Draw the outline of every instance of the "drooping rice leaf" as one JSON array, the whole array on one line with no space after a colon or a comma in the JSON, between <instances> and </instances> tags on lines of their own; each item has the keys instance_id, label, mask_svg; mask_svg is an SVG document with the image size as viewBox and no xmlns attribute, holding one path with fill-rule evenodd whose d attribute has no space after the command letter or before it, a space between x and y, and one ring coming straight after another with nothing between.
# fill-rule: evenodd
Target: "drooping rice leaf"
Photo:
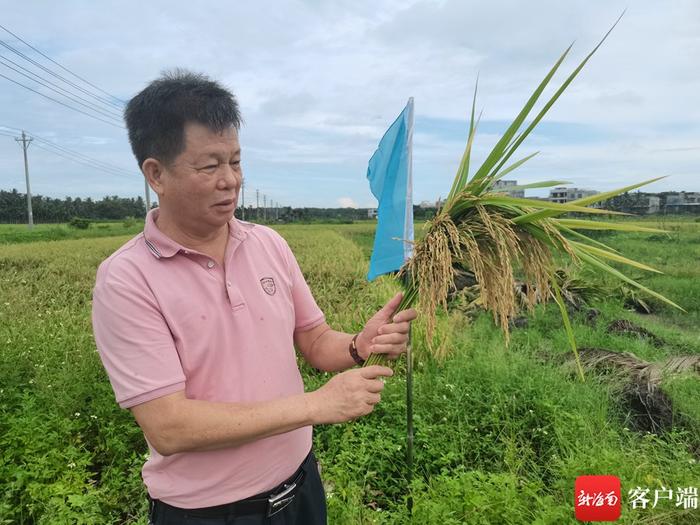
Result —
<instances>
[{"instance_id":1,"label":"drooping rice leaf","mask_svg":"<svg viewBox=\"0 0 700 525\"><path fill-rule=\"evenodd\" d=\"M551 210L556 214L572 212L593 214L616 215L630 215L626 213L595 208L590 208L573 204L572 202L563 203L559 203L548 201L539 201L523 198L509 197L491 193L482 196L482 202L486 204L489 203L501 203L519 206L527 206L539 208L545 210ZM513 220L516 222L522 222L517 220L522 218L522 216Z\"/></svg>"},{"instance_id":2,"label":"drooping rice leaf","mask_svg":"<svg viewBox=\"0 0 700 525\"><path fill-rule=\"evenodd\" d=\"M614 190L597 194L580 199L574 200L569 203L580 206L587 206L594 203L604 201L621 194L665 178L665 176L661 176ZM530 213L514 219L514 222L519 222L542 219L557 216L556 212L552 212L548 210L538 210L538 211Z\"/></svg>"},{"instance_id":3,"label":"drooping rice leaf","mask_svg":"<svg viewBox=\"0 0 700 525\"><path fill-rule=\"evenodd\" d=\"M598 246L603 249L610 251L610 252L619 253L619 251L601 242L591 238L583 234L572 229L566 227L559 224L557 226L560 231L572 237L578 238L585 242ZM554 219L551 220L554 222Z\"/></svg>"},{"instance_id":4,"label":"drooping rice leaf","mask_svg":"<svg viewBox=\"0 0 700 525\"><path fill-rule=\"evenodd\" d=\"M607 250L577 242L578 241L570 241L571 244L579 249L590 253L599 257L605 258L624 264L635 267L639 269L656 273L664 273L651 267L627 258L615 253L610 252Z\"/></svg>"},{"instance_id":5,"label":"drooping rice leaf","mask_svg":"<svg viewBox=\"0 0 700 525\"><path fill-rule=\"evenodd\" d=\"M585 382L585 378L573 332L567 310L561 295L560 288L557 282L556 276L552 273L551 280L551 286L554 291L554 298L560 310L565 329L570 346L574 354L577 366L577 371L582 382Z\"/></svg>"},{"instance_id":6,"label":"drooping rice leaf","mask_svg":"<svg viewBox=\"0 0 700 525\"><path fill-rule=\"evenodd\" d=\"M580 254L581 259L598 268L632 285L650 295L684 312L686 311L679 305L660 294L644 286L623 274L619 271L600 260L596 257L585 252Z\"/></svg>"},{"instance_id":7,"label":"drooping rice leaf","mask_svg":"<svg viewBox=\"0 0 700 525\"><path fill-rule=\"evenodd\" d=\"M611 230L631 232L641 232L664 233L668 231L655 228L644 227L631 224L619 223L615 223L604 221L594 221L578 219L569 219L553 218L552 221L556 224L573 229L594 230Z\"/></svg>"}]
</instances>

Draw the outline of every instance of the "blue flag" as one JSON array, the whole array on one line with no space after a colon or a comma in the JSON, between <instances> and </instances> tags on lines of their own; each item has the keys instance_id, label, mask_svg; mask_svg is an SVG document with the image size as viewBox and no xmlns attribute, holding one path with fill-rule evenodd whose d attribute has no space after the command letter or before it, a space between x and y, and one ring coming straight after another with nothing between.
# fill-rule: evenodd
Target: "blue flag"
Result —
<instances>
[{"instance_id":1,"label":"blue flag","mask_svg":"<svg viewBox=\"0 0 700 525\"><path fill-rule=\"evenodd\" d=\"M378 221L367 280L374 280L377 276L397 270L412 256L413 246L412 159L413 109L413 98L410 98L406 107L384 135L370 160L367 175L372 192L379 202L378 207Z\"/></svg>"}]
</instances>

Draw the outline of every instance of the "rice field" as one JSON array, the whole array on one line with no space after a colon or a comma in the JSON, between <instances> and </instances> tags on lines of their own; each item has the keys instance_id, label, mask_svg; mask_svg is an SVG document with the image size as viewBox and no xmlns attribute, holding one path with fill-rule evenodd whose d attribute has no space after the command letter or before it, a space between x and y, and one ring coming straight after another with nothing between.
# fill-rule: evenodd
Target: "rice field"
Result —
<instances>
[{"instance_id":1,"label":"rice field","mask_svg":"<svg viewBox=\"0 0 700 525\"><path fill-rule=\"evenodd\" d=\"M654 490L700 486L700 378L692 369L663 376L660 387L670 402L670 418L660 418L658 428L643 425L653 414L641 414L631 401L625 372L588 368L585 383L580 383L570 361L568 343L557 307L539 307L512 329L510 347L488 313L455 307L438 315L436 333L429 339L421 322L415 327L415 477L409 487L405 467L405 376L402 365L389 382L376 412L352 424L317 427L314 444L322 466L331 524L574 524L574 480L582 474L613 474L622 480L622 524L692 524L700 522L700 511L663 499L652 509ZM145 524L145 493L139 476L147 445L129 412L118 408L94 347L90 321L90 300L96 266L134 233L48 241L19 235L15 226L0 229L0 524ZM598 311L592 320L589 307L571 314L578 347L630 353L648 363L662 362L672 356L700 356L700 223L670 218L663 225L670 234L608 233L595 236L632 258L663 270L663 274L644 277L643 283L683 306L685 313L651 300L652 313L643 315L625 308L630 298L597 275L581 276L605 290L604 299L589 306ZM276 228L289 242L317 300L332 326L350 332L359 330L365 320L395 292L396 284L388 276L369 284L365 278L373 236L372 223L344 225L289 225ZM645 336L607 330L614 320L628 320L654 334L660 343ZM632 507L628 490L638 487L650 489L651 499L646 509ZM320 386L329 376L301 365L308 390ZM443 347L448 357L438 361L425 350L428 345ZM412 516L405 507L409 494L413 500Z\"/></svg>"}]
</instances>

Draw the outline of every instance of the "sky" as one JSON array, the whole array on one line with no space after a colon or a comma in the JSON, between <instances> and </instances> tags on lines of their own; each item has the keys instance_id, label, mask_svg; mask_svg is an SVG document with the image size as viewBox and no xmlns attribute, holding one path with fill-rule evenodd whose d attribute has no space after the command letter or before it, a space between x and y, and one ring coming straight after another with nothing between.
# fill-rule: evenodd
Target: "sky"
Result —
<instances>
[{"instance_id":1,"label":"sky","mask_svg":"<svg viewBox=\"0 0 700 525\"><path fill-rule=\"evenodd\" d=\"M471 101L478 75L477 111L483 112L474 147L473 166L478 165L564 50L574 41L573 48L542 99L546 99L594 47L626 7L620 23L520 149L520 158L539 150L539 154L508 176L522 184L546 180L569 181L573 186L604 191L659 176L669 177L646 187L647 191L700 190L700 1L605 0L535 1L379 0L195 2L187 1L67 1L57 2L0 0L0 24L63 66L104 91L109 106L83 95L104 110L106 123L57 104L0 76L0 189L25 191L22 149L12 138L21 130L110 166L106 172L49 152L55 148L36 139L28 149L32 193L55 197L143 196L144 183L119 118L121 105L165 70L180 67L205 74L227 86L237 96L245 121L240 133L246 186L245 205L255 204L255 190L283 206L376 206L366 179L367 163L383 134L412 96L416 100L413 152L414 203L446 196L466 142ZM82 109L7 67L9 59L75 93L78 86L94 93L95 88L81 82L0 28L0 41L74 83L71 87L1 46L0 74ZM547 190L532 190L527 196L546 195Z\"/></svg>"}]
</instances>

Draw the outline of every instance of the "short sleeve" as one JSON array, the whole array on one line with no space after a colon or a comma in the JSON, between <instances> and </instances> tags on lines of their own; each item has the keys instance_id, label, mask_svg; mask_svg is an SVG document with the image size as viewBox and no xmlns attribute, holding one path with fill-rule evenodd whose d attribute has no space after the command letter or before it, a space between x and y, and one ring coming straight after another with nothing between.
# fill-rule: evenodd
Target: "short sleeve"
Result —
<instances>
[{"instance_id":1,"label":"short sleeve","mask_svg":"<svg viewBox=\"0 0 700 525\"><path fill-rule=\"evenodd\" d=\"M293 253L285 240L279 237L285 252L285 256L292 285L292 298L294 306L295 318L295 331L303 332L312 329L325 322L325 315L318 306L305 279L296 259Z\"/></svg>"},{"instance_id":2,"label":"short sleeve","mask_svg":"<svg viewBox=\"0 0 700 525\"><path fill-rule=\"evenodd\" d=\"M93 292L92 319L94 335L98 352L108 375L118 403L124 409L185 389L185 378L173 338L153 296L146 285L126 270L112 272L110 266L103 265L98 272L97 282Z\"/></svg>"}]
</instances>

